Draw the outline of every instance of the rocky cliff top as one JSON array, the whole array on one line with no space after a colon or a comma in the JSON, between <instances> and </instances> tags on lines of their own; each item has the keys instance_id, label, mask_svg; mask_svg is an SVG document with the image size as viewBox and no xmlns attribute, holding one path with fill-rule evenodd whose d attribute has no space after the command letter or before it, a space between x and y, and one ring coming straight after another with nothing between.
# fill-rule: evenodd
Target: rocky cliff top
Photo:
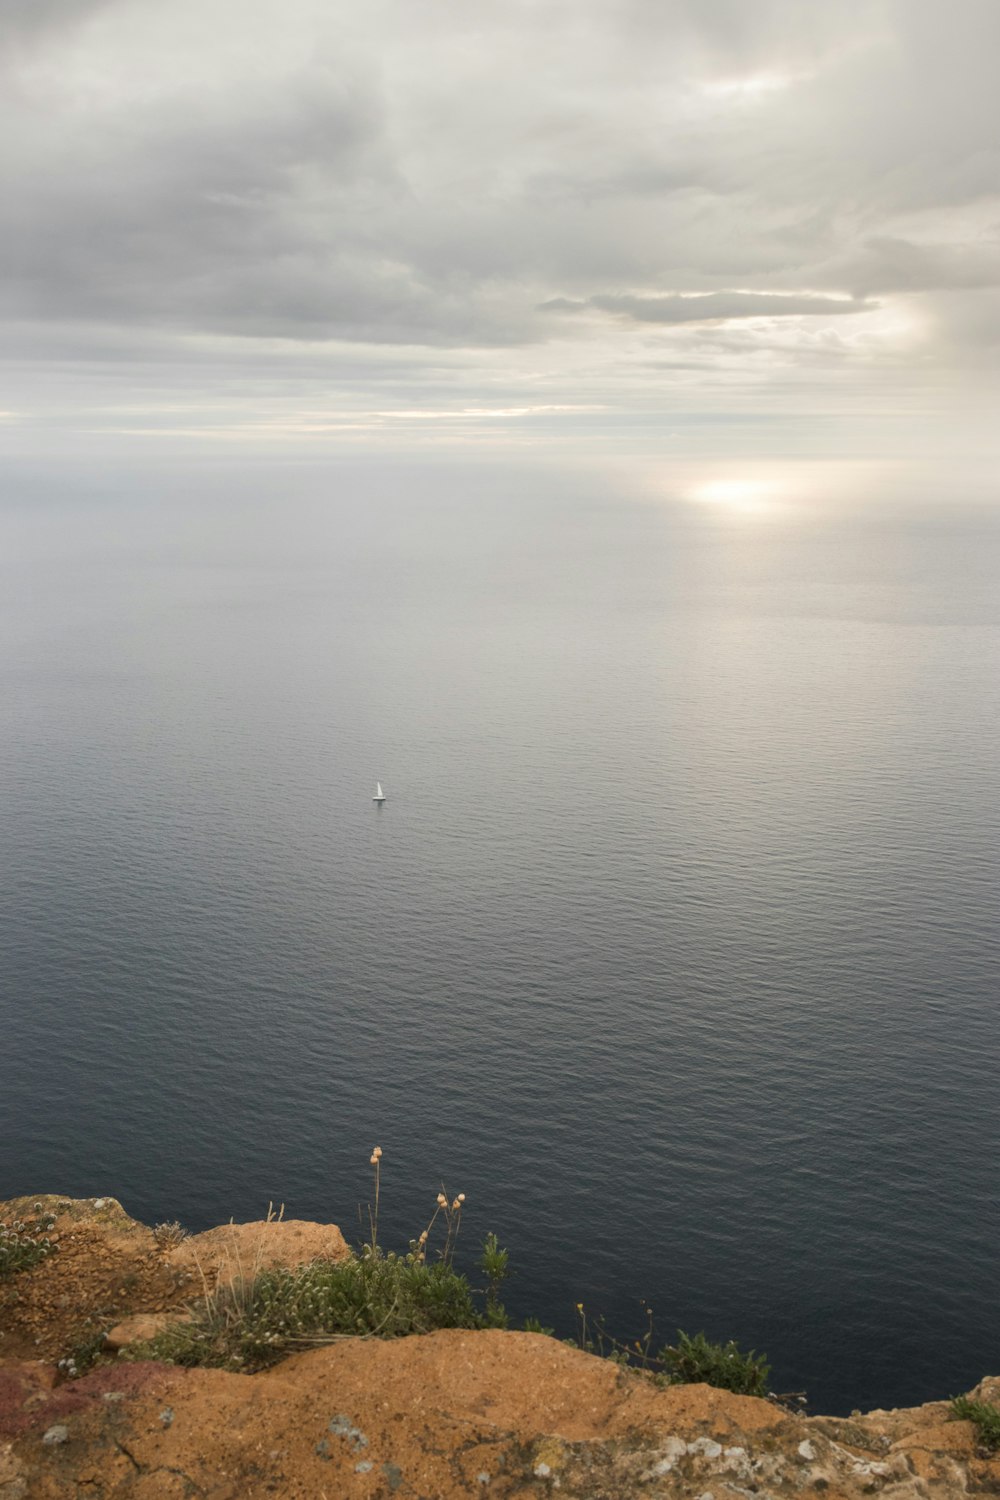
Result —
<instances>
[{"instance_id":1,"label":"rocky cliff top","mask_svg":"<svg viewBox=\"0 0 1000 1500\"><path fill-rule=\"evenodd\" d=\"M293 1356L261 1374L249 1375L117 1359L69 1379L66 1361L80 1347L122 1348L173 1316L207 1285L268 1265L295 1265L350 1254L337 1228L293 1221L227 1226L175 1243L131 1219L114 1200L26 1199L0 1204L0 1221L48 1213L56 1252L0 1284L0 1500L46 1500L85 1495L100 1500L273 1497L444 1500L463 1496L616 1500L638 1496L726 1500L786 1496L809 1500L880 1496L898 1500L1000 1493L1000 1456L981 1451L972 1424L951 1420L947 1402L847 1418L798 1416L770 1402L696 1385L667 1387L539 1334L451 1330L390 1341L349 1338ZM986 1380L975 1392L981 1400L1000 1401L1000 1380Z\"/></svg>"}]
</instances>

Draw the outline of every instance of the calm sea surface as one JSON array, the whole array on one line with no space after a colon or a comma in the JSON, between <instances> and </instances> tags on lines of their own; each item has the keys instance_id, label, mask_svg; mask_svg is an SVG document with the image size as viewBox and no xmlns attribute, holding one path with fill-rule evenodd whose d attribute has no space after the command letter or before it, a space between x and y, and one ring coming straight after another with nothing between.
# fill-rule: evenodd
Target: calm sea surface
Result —
<instances>
[{"instance_id":1,"label":"calm sea surface","mask_svg":"<svg viewBox=\"0 0 1000 1500\"><path fill-rule=\"evenodd\" d=\"M814 1408L839 1410L949 1395L1000 1369L1000 1038L1000 522L959 505L847 515L750 517L634 498L625 487L535 471L218 466L89 479L7 480L1 508L0 1193L114 1194L146 1221L177 1217L194 1229L284 1202L290 1216L334 1219L354 1236L373 1144L384 1147L384 1230L401 1244L423 1224L440 1181L467 1194L466 1251L490 1228L512 1249L511 1307L571 1332L576 1301L623 1332L638 1331L645 1298L665 1339L679 1326L767 1349L778 1389L807 1388Z\"/></svg>"}]
</instances>

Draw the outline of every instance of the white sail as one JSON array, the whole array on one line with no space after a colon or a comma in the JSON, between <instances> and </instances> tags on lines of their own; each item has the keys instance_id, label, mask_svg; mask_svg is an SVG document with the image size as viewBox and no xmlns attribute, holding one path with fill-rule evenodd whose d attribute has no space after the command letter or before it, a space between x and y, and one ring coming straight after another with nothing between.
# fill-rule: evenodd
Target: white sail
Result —
<instances>
[{"instance_id":1,"label":"white sail","mask_svg":"<svg viewBox=\"0 0 1000 1500\"><path fill-rule=\"evenodd\" d=\"M386 800L381 787L381 782L376 782L376 792L374 795L372 800L379 802Z\"/></svg>"}]
</instances>

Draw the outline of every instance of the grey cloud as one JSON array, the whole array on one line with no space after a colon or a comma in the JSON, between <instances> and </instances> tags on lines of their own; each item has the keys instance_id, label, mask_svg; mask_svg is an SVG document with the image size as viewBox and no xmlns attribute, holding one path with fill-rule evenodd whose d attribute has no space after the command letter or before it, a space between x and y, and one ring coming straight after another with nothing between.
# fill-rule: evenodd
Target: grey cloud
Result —
<instances>
[{"instance_id":1,"label":"grey cloud","mask_svg":"<svg viewBox=\"0 0 1000 1500\"><path fill-rule=\"evenodd\" d=\"M920 243L892 236L882 236L867 240L855 256L840 268L846 282L859 296L896 291L977 289L1000 286L1000 238L985 241L948 244Z\"/></svg>"},{"instance_id":2,"label":"grey cloud","mask_svg":"<svg viewBox=\"0 0 1000 1500\"><path fill-rule=\"evenodd\" d=\"M406 268L392 265L358 214L358 199L390 201L406 191L381 141L381 111L369 88L317 65L244 93L225 89L187 92L182 84L166 99L130 108L126 116L92 120L89 133L77 138L40 132L22 167L19 216L9 225L4 254L7 310L42 317L103 318L219 330L243 324L246 333L301 332L318 337L335 325L376 326L421 299Z\"/></svg>"},{"instance_id":3,"label":"grey cloud","mask_svg":"<svg viewBox=\"0 0 1000 1500\"><path fill-rule=\"evenodd\" d=\"M790 317L856 314L873 310L878 303L817 295L727 291L705 294L642 296L622 294L593 296L585 300L552 299L541 305L545 311L577 313L594 310L618 315L636 322L672 325L740 320L764 317Z\"/></svg>"},{"instance_id":4,"label":"grey cloud","mask_svg":"<svg viewBox=\"0 0 1000 1500\"><path fill-rule=\"evenodd\" d=\"M757 0L750 6L743 0L702 0L695 6L687 0L630 0L623 13L634 43L646 48L651 41L662 46L682 39L700 60L721 69L750 70L807 62L844 43L845 38L864 33L873 25L873 7L869 0L838 0L838 6L789 4L786 0Z\"/></svg>"},{"instance_id":5,"label":"grey cloud","mask_svg":"<svg viewBox=\"0 0 1000 1500\"><path fill-rule=\"evenodd\" d=\"M933 312L937 325L937 338L939 343L972 367L981 380L983 367L995 372L1000 351L1000 290L994 288L974 297L959 291L944 292L935 302Z\"/></svg>"},{"instance_id":6,"label":"grey cloud","mask_svg":"<svg viewBox=\"0 0 1000 1500\"><path fill-rule=\"evenodd\" d=\"M16 44L48 30L83 21L111 4L114 0L4 0L0 13L0 45Z\"/></svg>"},{"instance_id":7,"label":"grey cloud","mask_svg":"<svg viewBox=\"0 0 1000 1500\"><path fill-rule=\"evenodd\" d=\"M382 0L345 16L320 0L114 0L8 0L5 25L34 33L30 64L15 51L0 62L1 311L20 327L144 330L153 348L167 335L498 348L601 336L581 318L552 318L551 311L601 311L638 323L741 322L761 317L834 319L871 310L879 299L990 286L989 248L949 227L950 216L977 206L999 181L994 46L1000 46L1000 5L974 0L946 11L938 0L845 0L833 7L797 0L712 0L491 0L457 11L451 0ZM737 83L760 74L774 85L742 96ZM642 287L642 294L593 296L594 287Z\"/></svg>"},{"instance_id":8,"label":"grey cloud","mask_svg":"<svg viewBox=\"0 0 1000 1500\"><path fill-rule=\"evenodd\" d=\"M477 340L502 346L523 337L525 318L479 287L498 238L481 219L473 229L471 261L481 261L478 272L462 263L461 226L456 222L444 244L434 226L436 215L417 204L387 133L385 104L373 70L318 56L284 73L189 84L183 76L124 105L111 101L78 122L72 103L43 120L18 154L8 151L3 173L8 198L18 209L7 216L0 309L15 319L104 321L183 330L311 340L335 338L434 345Z\"/></svg>"}]
</instances>

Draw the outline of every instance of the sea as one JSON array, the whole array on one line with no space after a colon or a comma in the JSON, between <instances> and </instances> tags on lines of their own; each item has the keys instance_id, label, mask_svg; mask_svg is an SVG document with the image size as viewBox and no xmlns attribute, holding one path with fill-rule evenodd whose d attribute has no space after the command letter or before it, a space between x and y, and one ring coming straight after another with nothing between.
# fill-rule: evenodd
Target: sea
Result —
<instances>
[{"instance_id":1,"label":"sea","mask_svg":"<svg viewBox=\"0 0 1000 1500\"><path fill-rule=\"evenodd\" d=\"M679 1328L767 1353L775 1391L806 1391L811 1409L836 1413L947 1397L1000 1370L1000 513L958 495L823 505L792 492L778 505L705 504L612 470L491 458L245 460L222 457L9 470L0 502L0 1194L113 1195L144 1222L178 1219L191 1230L280 1211L366 1234L373 1146L382 1146L381 1239L402 1250L429 1220L438 1190L466 1194L457 1261L478 1285L477 1248L488 1231L510 1250L509 1311L577 1338L581 1303L591 1332L672 1343Z\"/></svg>"}]
</instances>

